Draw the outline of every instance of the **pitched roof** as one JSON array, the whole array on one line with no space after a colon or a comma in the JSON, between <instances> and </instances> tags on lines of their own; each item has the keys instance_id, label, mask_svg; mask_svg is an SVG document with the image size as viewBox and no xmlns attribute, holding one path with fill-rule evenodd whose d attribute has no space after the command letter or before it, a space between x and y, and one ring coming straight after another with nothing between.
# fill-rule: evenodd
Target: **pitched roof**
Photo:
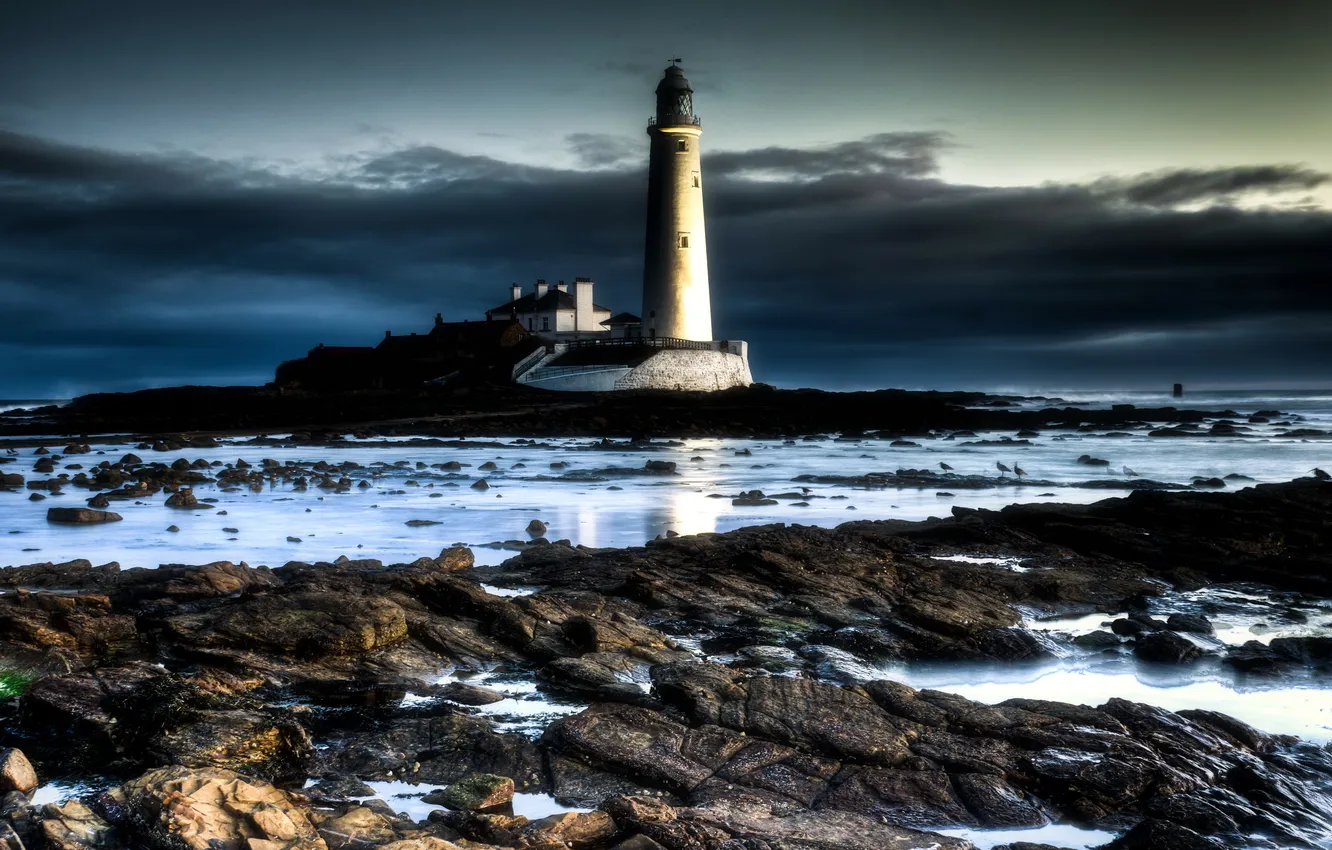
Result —
<instances>
[{"instance_id":1,"label":"pitched roof","mask_svg":"<svg viewBox=\"0 0 1332 850\"><path fill-rule=\"evenodd\" d=\"M530 293L486 312L498 315L508 315L512 313L523 313L567 309L571 310L576 309L576 302L573 296L566 292L562 292L552 287L544 296L538 298L535 293Z\"/></svg>"},{"instance_id":2,"label":"pitched roof","mask_svg":"<svg viewBox=\"0 0 1332 850\"><path fill-rule=\"evenodd\" d=\"M628 312L622 312L602 322L603 325L616 325L641 324L641 318Z\"/></svg>"}]
</instances>

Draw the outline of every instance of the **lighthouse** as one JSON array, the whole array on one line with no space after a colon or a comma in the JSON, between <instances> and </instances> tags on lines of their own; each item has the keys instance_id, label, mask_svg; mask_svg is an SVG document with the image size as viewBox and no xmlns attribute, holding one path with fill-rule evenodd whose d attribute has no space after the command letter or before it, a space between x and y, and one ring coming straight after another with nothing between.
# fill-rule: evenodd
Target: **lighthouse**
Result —
<instances>
[{"instance_id":1,"label":"lighthouse","mask_svg":"<svg viewBox=\"0 0 1332 850\"><path fill-rule=\"evenodd\" d=\"M649 122L650 151L643 296L642 333L648 337L708 341L713 340L700 157L701 122L693 110L693 90L675 58L656 89L656 114Z\"/></svg>"},{"instance_id":2,"label":"lighthouse","mask_svg":"<svg viewBox=\"0 0 1332 850\"><path fill-rule=\"evenodd\" d=\"M546 342L513 367L514 382L547 390L595 392L639 390L719 391L752 385L747 342L736 338L713 339L700 159L701 122L694 113L692 88L675 58L656 89L656 113L649 121L650 153L642 316L622 313L616 316L591 301L591 280L577 278L575 298L561 286L552 292L541 279L534 293L525 296L514 284L510 301L486 314L517 321ZM587 323L578 318L586 303L591 314Z\"/></svg>"}]
</instances>

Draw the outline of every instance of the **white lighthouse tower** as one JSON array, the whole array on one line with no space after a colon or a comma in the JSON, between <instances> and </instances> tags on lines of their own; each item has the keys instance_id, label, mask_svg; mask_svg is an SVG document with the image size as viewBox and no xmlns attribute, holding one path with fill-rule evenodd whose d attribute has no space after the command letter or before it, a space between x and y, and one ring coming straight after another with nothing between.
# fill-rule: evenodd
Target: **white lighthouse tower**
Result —
<instances>
[{"instance_id":1,"label":"white lighthouse tower","mask_svg":"<svg viewBox=\"0 0 1332 850\"><path fill-rule=\"evenodd\" d=\"M668 68L656 89L656 114L646 130L651 140L649 171L642 324L643 336L704 341L713 340L700 159L701 122L693 112L692 90L676 58Z\"/></svg>"}]
</instances>

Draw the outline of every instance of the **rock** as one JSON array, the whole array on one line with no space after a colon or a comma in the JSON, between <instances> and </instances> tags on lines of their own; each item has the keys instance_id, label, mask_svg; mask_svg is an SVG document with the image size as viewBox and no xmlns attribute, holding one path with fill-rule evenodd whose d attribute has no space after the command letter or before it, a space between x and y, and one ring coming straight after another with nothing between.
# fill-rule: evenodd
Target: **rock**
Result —
<instances>
[{"instance_id":1,"label":"rock","mask_svg":"<svg viewBox=\"0 0 1332 850\"><path fill-rule=\"evenodd\" d=\"M779 503L774 499L765 498L759 491L751 491L759 494L755 496L747 494L743 494L739 497L732 500L731 504L735 506L754 507L775 505Z\"/></svg>"},{"instance_id":2,"label":"rock","mask_svg":"<svg viewBox=\"0 0 1332 850\"><path fill-rule=\"evenodd\" d=\"M1267 645L1255 640L1247 642L1239 647L1230 647L1223 662L1242 672L1264 674L1272 674L1281 671L1289 660L1278 654Z\"/></svg>"},{"instance_id":3,"label":"rock","mask_svg":"<svg viewBox=\"0 0 1332 850\"><path fill-rule=\"evenodd\" d=\"M409 527L421 527L442 524L442 521L418 519L415 519L404 522Z\"/></svg>"},{"instance_id":4,"label":"rock","mask_svg":"<svg viewBox=\"0 0 1332 850\"><path fill-rule=\"evenodd\" d=\"M1188 639L1170 631L1163 631L1138 636L1135 642L1134 654L1143 660L1161 663L1183 663L1197 659L1204 654L1204 650Z\"/></svg>"},{"instance_id":5,"label":"rock","mask_svg":"<svg viewBox=\"0 0 1332 850\"><path fill-rule=\"evenodd\" d=\"M94 848L118 848L122 846L113 827L78 800L71 800L62 805L48 804L42 810L41 832L48 850L90 850Z\"/></svg>"},{"instance_id":6,"label":"rock","mask_svg":"<svg viewBox=\"0 0 1332 850\"><path fill-rule=\"evenodd\" d=\"M1149 631L1149 627L1141 623L1128 618L1119 618L1111 622L1111 629L1114 634L1127 637L1134 636Z\"/></svg>"},{"instance_id":7,"label":"rock","mask_svg":"<svg viewBox=\"0 0 1332 850\"><path fill-rule=\"evenodd\" d=\"M0 794L17 791L27 794L35 790L39 784L37 775L31 763L21 750L14 748L0 749Z\"/></svg>"},{"instance_id":8,"label":"rock","mask_svg":"<svg viewBox=\"0 0 1332 850\"><path fill-rule=\"evenodd\" d=\"M304 789L304 793L321 799L335 801L344 801L354 798L375 796L374 789L353 776L333 776L324 778Z\"/></svg>"},{"instance_id":9,"label":"rock","mask_svg":"<svg viewBox=\"0 0 1332 850\"><path fill-rule=\"evenodd\" d=\"M100 509L108 507L111 504L109 498L104 494L99 493L88 500L87 503L88 507Z\"/></svg>"},{"instance_id":10,"label":"rock","mask_svg":"<svg viewBox=\"0 0 1332 850\"><path fill-rule=\"evenodd\" d=\"M648 460L643 469L648 472L666 474L670 474L676 471L677 464L672 461Z\"/></svg>"},{"instance_id":11,"label":"rock","mask_svg":"<svg viewBox=\"0 0 1332 850\"><path fill-rule=\"evenodd\" d=\"M471 489L482 491L488 490L491 487L485 479L479 479L471 485Z\"/></svg>"},{"instance_id":12,"label":"rock","mask_svg":"<svg viewBox=\"0 0 1332 850\"><path fill-rule=\"evenodd\" d=\"M404 717L385 722L381 728L364 730L348 736L340 749L328 756L329 767L339 773L384 779L412 774L413 781L441 786L459 782L475 774L492 773L513 778L516 789L540 788L543 783L542 757L531 740L518 733L497 733L489 720L458 713L448 713L425 717Z\"/></svg>"},{"instance_id":13,"label":"rock","mask_svg":"<svg viewBox=\"0 0 1332 850\"><path fill-rule=\"evenodd\" d=\"M1186 827L1154 819L1147 819L1140 823L1123 836L1103 846L1102 850L1225 850L1226 845L1210 839Z\"/></svg>"},{"instance_id":14,"label":"rock","mask_svg":"<svg viewBox=\"0 0 1332 850\"><path fill-rule=\"evenodd\" d=\"M1118 635L1102 630L1097 630L1092 632L1076 636L1072 639L1072 643L1077 646L1089 649L1106 649L1120 646L1122 642Z\"/></svg>"},{"instance_id":15,"label":"rock","mask_svg":"<svg viewBox=\"0 0 1332 850\"><path fill-rule=\"evenodd\" d=\"M527 533L533 537L544 537L548 530L548 526L543 522L538 519L533 519L528 525L526 529Z\"/></svg>"},{"instance_id":16,"label":"rock","mask_svg":"<svg viewBox=\"0 0 1332 850\"><path fill-rule=\"evenodd\" d=\"M393 819L366 806L353 806L339 816L317 819L317 832L331 850L357 850L385 845L398 839Z\"/></svg>"},{"instance_id":17,"label":"rock","mask_svg":"<svg viewBox=\"0 0 1332 850\"><path fill-rule=\"evenodd\" d=\"M444 571L453 572L472 568L474 564L474 554L469 548L459 545L443 549L439 556L434 559L437 567Z\"/></svg>"},{"instance_id":18,"label":"rock","mask_svg":"<svg viewBox=\"0 0 1332 850\"><path fill-rule=\"evenodd\" d=\"M1177 613L1169 616L1166 622L1167 628L1173 631L1202 634L1214 634L1214 628L1210 620L1201 614L1181 614Z\"/></svg>"},{"instance_id":19,"label":"rock","mask_svg":"<svg viewBox=\"0 0 1332 850\"><path fill-rule=\"evenodd\" d=\"M182 614L169 618L165 623L167 632L179 642L198 647L235 647L251 650L258 649L312 658L361 654L402 641L407 635L406 613L398 604L385 597L349 595L332 591L312 591L285 595L250 596L237 605L197 614Z\"/></svg>"},{"instance_id":20,"label":"rock","mask_svg":"<svg viewBox=\"0 0 1332 850\"><path fill-rule=\"evenodd\" d=\"M461 682L452 682L440 688L439 693L444 698L464 705L475 706L489 705L501 701L506 698L504 694L491 689Z\"/></svg>"},{"instance_id":21,"label":"rock","mask_svg":"<svg viewBox=\"0 0 1332 850\"><path fill-rule=\"evenodd\" d=\"M55 507L47 509L47 522L66 524L82 524L112 522L122 521L123 517L118 513L81 508L66 508Z\"/></svg>"},{"instance_id":22,"label":"rock","mask_svg":"<svg viewBox=\"0 0 1332 850\"><path fill-rule=\"evenodd\" d=\"M163 850L327 850L327 846L302 808L297 807L286 793L265 782L227 770L194 769L176 766L153 770L108 792L109 810L117 813L116 821L140 846Z\"/></svg>"},{"instance_id":23,"label":"rock","mask_svg":"<svg viewBox=\"0 0 1332 850\"><path fill-rule=\"evenodd\" d=\"M191 488L180 488L177 492L168 497L164 503L166 507L187 509L201 507L198 499L194 495Z\"/></svg>"},{"instance_id":24,"label":"rock","mask_svg":"<svg viewBox=\"0 0 1332 850\"><path fill-rule=\"evenodd\" d=\"M1282 637L1273 639L1269 645L1270 650L1284 660L1297 664L1318 668L1332 665L1332 637L1317 635L1312 636Z\"/></svg>"},{"instance_id":25,"label":"rock","mask_svg":"<svg viewBox=\"0 0 1332 850\"><path fill-rule=\"evenodd\" d=\"M837 810L813 811L754 794L732 793L710 800L705 804L684 810L677 821L655 828L648 826L641 829L648 837L696 834L701 831L721 839L705 842L703 846L721 846L785 848L816 850L966 850L974 846L965 840L893 825L876 818ZM697 846L667 841L668 846ZM670 829L688 823L688 831Z\"/></svg>"},{"instance_id":26,"label":"rock","mask_svg":"<svg viewBox=\"0 0 1332 850\"><path fill-rule=\"evenodd\" d=\"M173 524L173 525L167 527L166 530L167 532L176 533L180 531L179 527Z\"/></svg>"},{"instance_id":27,"label":"rock","mask_svg":"<svg viewBox=\"0 0 1332 850\"><path fill-rule=\"evenodd\" d=\"M147 742L149 752L161 763L207 768L224 768L244 770L247 775L277 781L304 778L306 765L315 753L313 744L303 727L289 719L277 719L255 711L233 710L189 711L166 732Z\"/></svg>"},{"instance_id":28,"label":"rock","mask_svg":"<svg viewBox=\"0 0 1332 850\"><path fill-rule=\"evenodd\" d=\"M441 792L433 793L427 797L427 801L446 806L457 811L483 811L499 809L511 804L515 789L514 781L510 778L491 774L474 774L450 785Z\"/></svg>"},{"instance_id":29,"label":"rock","mask_svg":"<svg viewBox=\"0 0 1332 850\"><path fill-rule=\"evenodd\" d=\"M530 843L548 842L555 847L583 848L600 847L615 836L618 830L611 816L602 810L583 813L567 812L553 815L534 821L523 830L524 839Z\"/></svg>"},{"instance_id":30,"label":"rock","mask_svg":"<svg viewBox=\"0 0 1332 850\"><path fill-rule=\"evenodd\" d=\"M0 820L0 850L26 850L23 837L13 824L5 820ZM28 834L28 839L32 846L37 846L38 839L34 831Z\"/></svg>"}]
</instances>

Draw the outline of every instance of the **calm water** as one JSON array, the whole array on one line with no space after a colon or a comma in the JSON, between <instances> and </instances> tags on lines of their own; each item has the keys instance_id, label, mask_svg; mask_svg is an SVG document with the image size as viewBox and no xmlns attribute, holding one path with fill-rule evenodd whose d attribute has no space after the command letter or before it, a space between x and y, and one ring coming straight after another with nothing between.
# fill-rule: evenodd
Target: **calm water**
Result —
<instances>
[{"instance_id":1,"label":"calm water","mask_svg":"<svg viewBox=\"0 0 1332 850\"><path fill-rule=\"evenodd\" d=\"M1332 396L1240 399L1226 396L1194 403L1246 412L1273 407L1296 413L1291 426L1253 425L1252 436L1153 438L1139 432L1127 437L1047 432L1027 446L966 446L970 438L916 440L918 447L891 447L883 440L811 441L693 440L648 451L592 451L593 440L553 440L538 446L503 439L495 446L412 448L378 444L335 449L249 447L240 439L218 449L170 453L136 452L148 461L196 460L352 461L363 466L408 462L406 467L381 466L372 488L337 494L279 486L261 492L223 492L209 484L195 489L200 498L217 499L213 509L190 512L164 509L160 493L148 503L116 502L124 522L96 528L48 526L44 514L51 505L81 505L88 493L72 488L43 502L28 502L28 491L0 493L0 565L87 558L95 562L118 561L125 567L228 560L275 565L291 560L330 560L344 554L407 561L457 542L475 546L479 563L497 563L511 554L485 544L527 538L524 529L534 517L549 525L548 537L596 547L637 545L669 531L684 534L729 530L759 523L786 522L829 526L853 519L893 518L916 519L948 514L953 505L996 508L1018 501L1089 502L1125 493L1068 486L1092 479L1123 479L1125 465L1142 478L1183 483L1236 473L1263 483L1290 480L1318 465L1332 467L1332 439L1277 438L1275 432L1291 427L1332 430ZM768 495L800 494L799 475L853 476L909 468L937 469L942 461L964 475L997 475L996 463L1021 466L1030 476L1052 484L972 490L944 486L921 489L870 489L810 483L808 495L780 497L774 506L736 508L727 497L757 489ZM94 444L95 453L63 460L89 467L134 449L129 445ZM649 460L674 461L678 474L646 476L603 471L609 467L638 470ZM32 448L1 468L32 477ZM457 473L415 468L449 461L469 464ZM1109 467L1091 467L1076 462L1084 453L1110 461ZM483 476L492 488L481 493L469 485ZM408 528L408 520L428 520L439 524ZM489 460L500 470L483 473L476 468ZM1013 434L981 433L977 437L995 439ZM1134 398L1140 405L1166 400ZM370 471L350 473L357 482Z\"/></svg>"}]
</instances>

